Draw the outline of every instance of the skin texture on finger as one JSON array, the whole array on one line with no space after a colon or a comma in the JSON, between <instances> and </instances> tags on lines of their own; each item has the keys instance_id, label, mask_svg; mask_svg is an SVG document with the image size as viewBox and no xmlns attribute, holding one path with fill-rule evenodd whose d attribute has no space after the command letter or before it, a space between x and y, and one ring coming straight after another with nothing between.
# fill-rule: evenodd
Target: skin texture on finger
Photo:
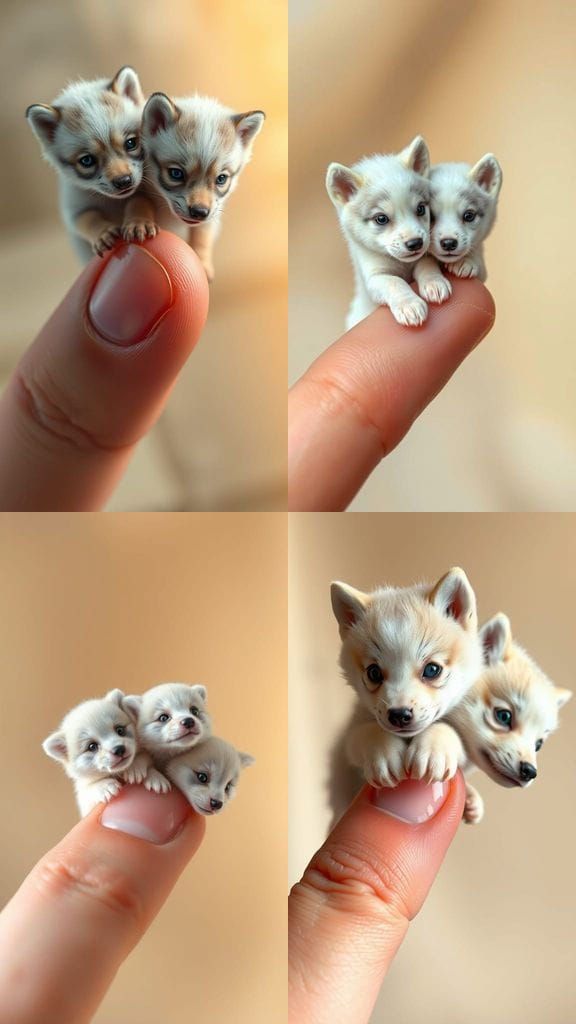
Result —
<instances>
[{"instance_id":1,"label":"skin texture on finger","mask_svg":"<svg viewBox=\"0 0 576 1024\"><path fill-rule=\"evenodd\" d=\"M421 908L461 820L466 790L460 772L451 783L447 798L436 815L418 826L392 818L372 804L370 787L365 787L308 866L301 881L292 890L289 902L289 999L291 1024L367 1024L387 969L407 931L409 923Z\"/></svg>"},{"instance_id":2,"label":"skin texture on finger","mask_svg":"<svg viewBox=\"0 0 576 1024\"><path fill-rule=\"evenodd\" d=\"M430 306L428 320L420 329L400 326L387 308L381 307L323 352L291 390L289 401L289 509L296 511L341 511L345 509L379 461L397 445L417 417L441 390L463 360L492 327L496 315L491 295L478 280L452 280L453 296L442 306Z\"/></svg>"},{"instance_id":3,"label":"skin texture on finger","mask_svg":"<svg viewBox=\"0 0 576 1024\"><path fill-rule=\"evenodd\" d=\"M171 233L163 232L141 245L120 244L102 260L94 258L83 271L20 362L0 402L0 509L6 511L89 511L101 508L114 488L135 445L158 418L177 375L197 342L208 312L208 286L205 273L192 249Z\"/></svg>"},{"instance_id":4,"label":"skin texture on finger","mask_svg":"<svg viewBox=\"0 0 576 1024\"><path fill-rule=\"evenodd\" d=\"M38 863L0 915L0 1024L36 1024L54 1022L61 1024L83 1024L90 1021L124 958L139 941L203 839L206 820L195 814L178 790L162 796L151 795L140 789L135 798L143 801L142 817L160 813L149 805L154 800L168 823L176 823L177 835L163 846L104 827L100 820L105 805L100 805ZM133 806L135 787L126 787ZM121 807L122 793L113 803Z\"/></svg>"}]
</instances>

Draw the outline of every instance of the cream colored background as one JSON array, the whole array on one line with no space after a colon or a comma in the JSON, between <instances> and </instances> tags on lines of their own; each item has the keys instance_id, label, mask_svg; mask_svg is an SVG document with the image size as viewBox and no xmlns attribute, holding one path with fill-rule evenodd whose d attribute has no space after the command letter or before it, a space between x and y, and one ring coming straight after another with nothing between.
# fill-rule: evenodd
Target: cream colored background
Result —
<instances>
[{"instance_id":1,"label":"cream colored background","mask_svg":"<svg viewBox=\"0 0 576 1024\"><path fill-rule=\"evenodd\" d=\"M576 892L574 861L576 826L574 728L576 708L572 702L564 708L560 732L549 740L540 756L538 782L526 792L505 790L478 772L475 778L486 802L486 820L476 827L461 826L425 907L414 923L385 983L372 1024L567 1024L574 1019L576 992L573 963ZM435 579L453 564L463 565L475 587L483 620L502 608L509 614L516 634L557 684L574 690L574 595L576 587L576 534L573 514L450 515L293 513L291 517L290 758L290 878L294 882L325 835L329 817L324 791L329 748L352 700L352 692L339 677L337 625L330 608L329 581L340 578L364 590L385 581L404 586L418 579Z\"/></svg>"},{"instance_id":2,"label":"cream colored background","mask_svg":"<svg viewBox=\"0 0 576 1024\"><path fill-rule=\"evenodd\" d=\"M138 69L145 92L159 90L178 95L204 91L236 109L263 108L269 116L255 144L253 158L226 210L216 252L216 280L211 289L211 312L201 343L182 374L158 427L142 445L111 505L111 509L239 510L282 508L285 479L286 298L287 250L287 158L286 153L287 83L286 1L251 0L240 5L232 0L115 1L91 0L30 0L26 4L3 3L0 12L0 129L4 153L0 166L0 275L4 297L0 327L0 384L80 270L57 215L57 175L44 161L23 113L30 102L51 101L68 80L112 75L122 64L131 63Z\"/></svg>"},{"instance_id":3,"label":"cream colored background","mask_svg":"<svg viewBox=\"0 0 576 1024\"><path fill-rule=\"evenodd\" d=\"M498 222L487 244L488 284L496 299L497 321L492 333L363 489L351 507L357 510L428 511L570 510L576 503L576 449L573 238L576 224L572 195L576 148L574 101L576 93L576 6L563 0L386 0L328 3L323 0L291 0L290 77L290 340L292 380L301 374L313 359L343 331L344 315L352 294L352 274L335 213L323 186L329 161L353 162L365 153L398 151L417 133L425 134L433 160L475 160L493 150L504 168Z\"/></svg>"},{"instance_id":4,"label":"cream colored background","mask_svg":"<svg viewBox=\"0 0 576 1024\"><path fill-rule=\"evenodd\" d=\"M163 679L201 681L208 686L209 706L219 733L255 755L257 763L243 774L236 798L221 816L207 822L206 839L148 934L121 969L95 1021L99 1024L189 1024L270 1024L284 1019L286 1002L286 607L286 522L284 514L208 515L142 514L101 516L96 515L0 514L0 619L2 623L0 740L6 777L0 791L0 817L4 839L0 861L0 898L3 905L35 861L75 823L77 814L71 786L62 769L44 756L40 743L70 707L113 686L137 693Z\"/></svg>"}]
</instances>

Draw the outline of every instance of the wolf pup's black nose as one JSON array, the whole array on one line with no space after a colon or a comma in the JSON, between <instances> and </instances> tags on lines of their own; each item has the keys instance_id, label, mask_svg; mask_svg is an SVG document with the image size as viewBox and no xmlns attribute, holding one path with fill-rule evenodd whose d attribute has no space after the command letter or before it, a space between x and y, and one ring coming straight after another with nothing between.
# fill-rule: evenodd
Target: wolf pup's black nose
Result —
<instances>
[{"instance_id":1,"label":"wolf pup's black nose","mask_svg":"<svg viewBox=\"0 0 576 1024\"><path fill-rule=\"evenodd\" d=\"M444 251L448 252L452 251L456 249L458 244L457 240L452 238L445 238L440 241L441 246Z\"/></svg>"},{"instance_id":2,"label":"wolf pup's black nose","mask_svg":"<svg viewBox=\"0 0 576 1024\"><path fill-rule=\"evenodd\" d=\"M211 798L210 801L210 805L212 809L217 810L221 809L223 805L222 801L216 800Z\"/></svg>"},{"instance_id":3,"label":"wolf pup's black nose","mask_svg":"<svg viewBox=\"0 0 576 1024\"><path fill-rule=\"evenodd\" d=\"M129 174L121 176L112 179L112 183L115 189L122 191L126 189L132 185L133 181L132 176Z\"/></svg>"},{"instance_id":4,"label":"wolf pup's black nose","mask_svg":"<svg viewBox=\"0 0 576 1024\"><path fill-rule=\"evenodd\" d=\"M420 238L413 238L404 243L406 247L410 252L416 252L420 250L423 246L423 240Z\"/></svg>"},{"instance_id":5,"label":"wolf pup's black nose","mask_svg":"<svg viewBox=\"0 0 576 1024\"><path fill-rule=\"evenodd\" d=\"M413 717L413 713L411 709L407 707L401 707L403 708L391 709L388 713L388 719L393 726L404 726L409 724Z\"/></svg>"},{"instance_id":6,"label":"wolf pup's black nose","mask_svg":"<svg viewBox=\"0 0 576 1024\"><path fill-rule=\"evenodd\" d=\"M115 747L113 751L114 754L119 757L124 755L126 749L124 745L120 745L116 747Z\"/></svg>"},{"instance_id":7,"label":"wolf pup's black nose","mask_svg":"<svg viewBox=\"0 0 576 1024\"><path fill-rule=\"evenodd\" d=\"M197 220L203 220L207 218L210 211L208 207L204 206L190 206L188 207L190 218Z\"/></svg>"},{"instance_id":8,"label":"wolf pup's black nose","mask_svg":"<svg viewBox=\"0 0 576 1024\"><path fill-rule=\"evenodd\" d=\"M191 717L187 717L182 720L182 725L186 728L192 728L193 725L194 727L194 719Z\"/></svg>"},{"instance_id":9,"label":"wolf pup's black nose","mask_svg":"<svg viewBox=\"0 0 576 1024\"><path fill-rule=\"evenodd\" d=\"M519 774L522 781L531 781L537 777L537 771L535 767L531 764L526 762L520 762Z\"/></svg>"}]
</instances>

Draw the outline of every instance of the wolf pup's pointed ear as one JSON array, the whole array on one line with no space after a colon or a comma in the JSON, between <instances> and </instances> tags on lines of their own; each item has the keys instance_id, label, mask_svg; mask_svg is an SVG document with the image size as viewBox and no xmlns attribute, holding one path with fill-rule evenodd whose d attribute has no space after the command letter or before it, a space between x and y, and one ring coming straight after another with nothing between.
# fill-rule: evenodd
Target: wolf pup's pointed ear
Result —
<instances>
[{"instance_id":1,"label":"wolf pup's pointed ear","mask_svg":"<svg viewBox=\"0 0 576 1024\"><path fill-rule=\"evenodd\" d=\"M59 731L50 735L42 744L44 750L47 755L56 760L64 762L68 759L67 746L64 733Z\"/></svg>"},{"instance_id":2,"label":"wolf pup's pointed ear","mask_svg":"<svg viewBox=\"0 0 576 1024\"><path fill-rule=\"evenodd\" d=\"M495 199L498 195L502 184L502 171L498 162L493 154L485 154L469 172L469 178L485 192Z\"/></svg>"},{"instance_id":3,"label":"wolf pup's pointed ear","mask_svg":"<svg viewBox=\"0 0 576 1024\"><path fill-rule=\"evenodd\" d=\"M485 664L491 665L504 660L508 656L512 639L510 621L504 613L498 613L481 627L479 633Z\"/></svg>"},{"instance_id":4,"label":"wolf pup's pointed ear","mask_svg":"<svg viewBox=\"0 0 576 1024\"><path fill-rule=\"evenodd\" d=\"M398 154L398 157L407 169L412 170L416 173L427 178L430 167L430 160L428 146L422 136L416 136L408 146Z\"/></svg>"},{"instance_id":5,"label":"wolf pup's pointed ear","mask_svg":"<svg viewBox=\"0 0 576 1024\"><path fill-rule=\"evenodd\" d=\"M115 703L121 708L122 708L125 695L122 690L116 688L111 690L106 693L104 699Z\"/></svg>"},{"instance_id":6,"label":"wolf pup's pointed ear","mask_svg":"<svg viewBox=\"0 0 576 1024\"><path fill-rule=\"evenodd\" d=\"M180 115L180 111L168 96L160 92L156 92L150 96L144 108L143 117L143 130L152 136L168 129L177 121Z\"/></svg>"},{"instance_id":7,"label":"wolf pup's pointed ear","mask_svg":"<svg viewBox=\"0 0 576 1024\"><path fill-rule=\"evenodd\" d=\"M475 594L465 573L460 567L454 567L435 584L430 596L430 602L444 615L455 619L465 630L477 630L477 611Z\"/></svg>"},{"instance_id":8,"label":"wolf pup's pointed ear","mask_svg":"<svg viewBox=\"0 0 576 1024\"><path fill-rule=\"evenodd\" d=\"M196 684L189 687L193 695L197 697L203 702L207 701L206 700L207 694L207 690L205 686Z\"/></svg>"},{"instance_id":9,"label":"wolf pup's pointed ear","mask_svg":"<svg viewBox=\"0 0 576 1024\"><path fill-rule=\"evenodd\" d=\"M330 588L332 608L339 625L340 634L343 639L349 627L355 624L363 615L368 602L368 595L344 583L336 581L332 583Z\"/></svg>"},{"instance_id":10,"label":"wolf pup's pointed ear","mask_svg":"<svg viewBox=\"0 0 576 1024\"><path fill-rule=\"evenodd\" d=\"M33 104L26 109L26 116L34 133L43 146L51 146L61 117L60 112L57 108L44 104Z\"/></svg>"},{"instance_id":11,"label":"wolf pup's pointed ear","mask_svg":"<svg viewBox=\"0 0 576 1024\"><path fill-rule=\"evenodd\" d=\"M562 708L571 698L573 694L572 691L562 688L556 687L554 688L558 709Z\"/></svg>"},{"instance_id":12,"label":"wolf pup's pointed ear","mask_svg":"<svg viewBox=\"0 0 576 1024\"><path fill-rule=\"evenodd\" d=\"M138 721L140 711L142 704L142 695L127 695L122 698L121 706L126 713L136 722Z\"/></svg>"},{"instance_id":13,"label":"wolf pup's pointed ear","mask_svg":"<svg viewBox=\"0 0 576 1024\"><path fill-rule=\"evenodd\" d=\"M131 66L123 66L117 73L108 85L108 89L122 96L125 96L133 101L137 106L143 106L145 99L136 71Z\"/></svg>"},{"instance_id":14,"label":"wolf pup's pointed ear","mask_svg":"<svg viewBox=\"0 0 576 1024\"><path fill-rule=\"evenodd\" d=\"M245 147L249 145L260 131L265 121L265 115L263 111L258 110L255 110L233 115L231 119L235 127L240 140Z\"/></svg>"},{"instance_id":15,"label":"wolf pup's pointed ear","mask_svg":"<svg viewBox=\"0 0 576 1024\"><path fill-rule=\"evenodd\" d=\"M251 755L244 752L238 751L239 757L242 767L246 767L251 765L255 762L255 758Z\"/></svg>"},{"instance_id":16,"label":"wolf pup's pointed ear","mask_svg":"<svg viewBox=\"0 0 576 1024\"><path fill-rule=\"evenodd\" d=\"M348 202L357 192L362 187L363 181L360 175L351 169L338 163L331 163L328 168L326 179L326 186L328 194L335 206L339 206Z\"/></svg>"}]
</instances>

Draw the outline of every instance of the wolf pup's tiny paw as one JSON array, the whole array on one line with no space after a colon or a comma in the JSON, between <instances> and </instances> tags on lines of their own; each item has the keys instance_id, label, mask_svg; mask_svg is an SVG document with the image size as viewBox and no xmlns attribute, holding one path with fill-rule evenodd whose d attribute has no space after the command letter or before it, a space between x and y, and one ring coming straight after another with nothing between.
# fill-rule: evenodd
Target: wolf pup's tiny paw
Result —
<instances>
[{"instance_id":1,"label":"wolf pup's tiny paw","mask_svg":"<svg viewBox=\"0 0 576 1024\"><path fill-rule=\"evenodd\" d=\"M441 304L449 299L452 292L452 287L449 281L444 277L439 275L438 277L432 278L419 284L419 291L422 298L428 302L434 304Z\"/></svg>"},{"instance_id":2,"label":"wolf pup's tiny paw","mask_svg":"<svg viewBox=\"0 0 576 1024\"><path fill-rule=\"evenodd\" d=\"M148 238L154 238L158 232L158 227L153 221L136 219L127 221L122 228L122 236L125 242L143 242Z\"/></svg>"},{"instance_id":3,"label":"wolf pup's tiny paw","mask_svg":"<svg viewBox=\"0 0 576 1024\"><path fill-rule=\"evenodd\" d=\"M124 778L127 783L132 784L139 784L145 781L147 773L149 761L149 756L145 754L141 754L136 756L133 762L124 773Z\"/></svg>"},{"instance_id":4,"label":"wolf pup's tiny paw","mask_svg":"<svg viewBox=\"0 0 576 1024\"><path fill-rule=\"evenodd\" d=\"M122 788L122 782L116 779L108 779L103 781L100 787L98 787L98 794L101 802L108 802L118 794Z\"/></svg>"},{"instance_id":5,"label":"wolf pup's tiny paw","mask_svg":"<svg viewBox=\"0 0 576 1024\"><path fill-rule=\"evenodd\" d=\"M156 769L150 768L144 782L145 788L152 792L160 794L169 792L172 787L168 779L166 779L164 775Z\"/></svg>"},{"instance_id":6,"label":"wolf pup's tiny paw","mask_svg":"<svg viewBox=\"0 0 576 1024\"><path fill-rule=\"evenodd\" d=\"M446 268L451 275L463 278L479 277L481 269L480 265L470 258L465 258L454 263L446 265Z\"/></svg>"},{"instance_id":7,"label":"wolf pup's tiny paw","mask_svg":"<svg viewBox=\"0 0 576 1024\"><path fill-rule=\"evenodd\" d=\"M388 736L380 749L376 748L366 755L363 767L363 773L367 783L376 788L384 788L394 787L406 778L404 763L405 747L403 741L392 736Z\"/></svg>"},{"instance_id":8,"label":"wolf pup's tiny paw","mask_svg":"<svg viewBox=\"0 0 576 1024\"><path fill-rule=\"evenodd\" d=\"M478 792L473 788L467 785L465 804L463 814L463 822L471 824L478 824L482 819L484 815L484 803L482 798Z\"/></svg>"},{"instance_id":9,"label":"wolf pup's tiny paw","mask_svg":"<svg viewBox=\"0 0 576 1024\"><path fill-rule=\"evenodd\" d=\"M428 314L428 307L425 301L414 294L413 298L403 299L390 304L390 308L393 315L397 322L405 326L421 326L427 318Z\"/></svg>"},{"instance_id":10,"label":"wolf pup's tiny paw","mask_svg":"<svg viewBox=\"0 0 576 1024\"><path fill-rule=\"evenodd\" d=\"M93 244L93 252L100 257L103 257L106 252L112 250L118 243L121 237L121 229L118 227L111 227L104 230Z\"/></svg>"},{"instance_id":11,"label":"wolf pup's tiny paw","mask_svg":"<svg viewBox=\"0 0 576 1024\"><path fill-rule=\"evenodd\" d=\"M454 777L458 768L458 744L447 743L445 734L436 734L433 726L415 738L409 744L405 760L406 771L411 779L423 780L429 783L449 780Z\"/></svg>"}]
</instances>

